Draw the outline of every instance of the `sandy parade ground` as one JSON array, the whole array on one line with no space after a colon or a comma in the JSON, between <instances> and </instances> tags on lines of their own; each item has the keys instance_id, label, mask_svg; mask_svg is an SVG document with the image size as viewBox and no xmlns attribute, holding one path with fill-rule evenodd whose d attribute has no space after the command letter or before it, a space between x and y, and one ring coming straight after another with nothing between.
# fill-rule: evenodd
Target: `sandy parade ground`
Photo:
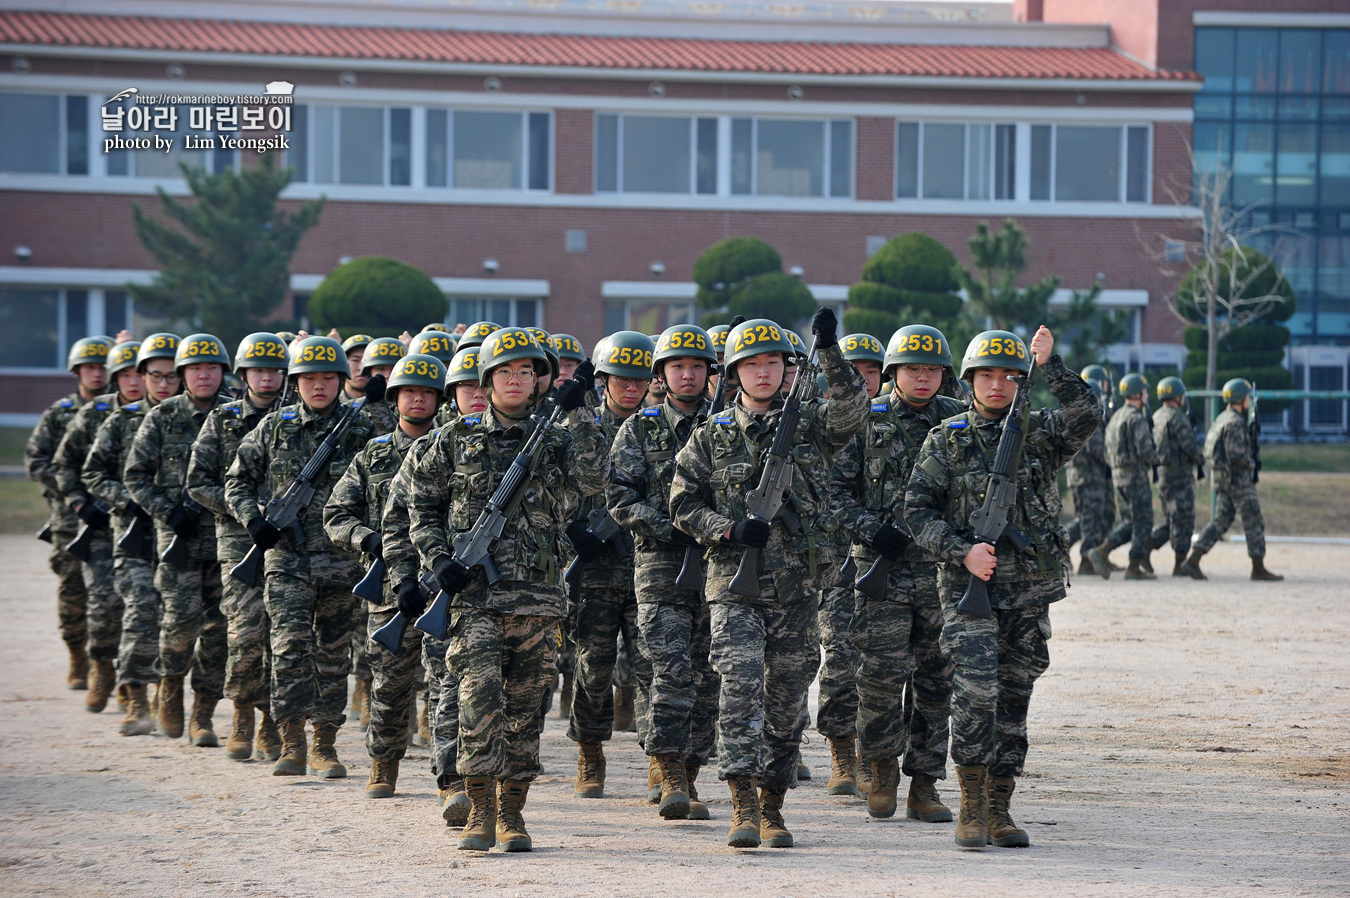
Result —
<instances>
[{"instance_id":1,"label":"sandy parade ground","mask_svg":"<svg viewBox=\"0 0 1350 898\"><path fill-rule=\"evenodd\" d=\"M1281 584L1249 583L1243 543L1223 543L1204 561L1208 583L1162 577L1156 584L1076 577L1068 599L1054 606L1050 671L1039 681L1031 708L1029 761L1013 803L1014 816L1030 833L1032 848L964 852L954 845L951 824L869 820L861 800L827 796L828 750L813 730L803 751L816 776L789 795L784 811L798 847L741 851L726 847L730 794L706 772L700 779L714 819L664 823L645 799L645 760L633 734L620 734L608 746L607 798L582 801L571 794L576 751L555 711L544 730L544 774L532 788L525 815L536 849L527 855L461 853L438 815L424 748L409 750L395 799L371 802L362 796L369 764L355 723L344 727L337 742L349 779L273 778L269 764L227 761L221 749L200 749L162 737L120 738L115 707L93 716L64 684L66 658L56 630L55 583L41 546L28 537L0 536L0 856L0 895L327 895L862 895L1348 895L1350 887L1350 546L1272 543L1268 566L1290 578ZM223 740L230 708L222 702L214 720ZM939 789L953 807L959 794L951 777Z\"/></svg>"}]
</instances>

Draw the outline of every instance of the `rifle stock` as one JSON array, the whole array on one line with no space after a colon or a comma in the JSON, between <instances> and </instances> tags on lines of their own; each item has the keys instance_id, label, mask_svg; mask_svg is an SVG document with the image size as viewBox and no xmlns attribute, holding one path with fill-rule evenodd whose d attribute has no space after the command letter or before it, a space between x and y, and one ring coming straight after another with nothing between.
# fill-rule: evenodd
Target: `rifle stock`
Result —
<instances>
[{"instance_id":1,"label":"rifle stock","mask_svg":"<svg viewBox=\"0 0 1350 898\"><path fill-rule=\"evenodd\" d=\"M402 611L396 611L394 617L382 627L369 637L392 654L397 655L401 653L402 643L409 625L409 621ZM436 583L434 576L429 572L424 572L419 578L419 585L425 596L434 590L439 592L439 587ZM438 601L444 592L437 596Z\"/></svg>"},{"instance_id":2,"label":"rifle stock","mask_svg":"<svg viewBox=\"0 0 1350 898\"><path fill-rule=\"evenodd\" d=\"M175 533L173 538L160 557L160 562L175 567L182 567L188 560L188 548L193 536L188 537ZM181 505L185 510L195 512L199 515L204 509L194 500L184 495Z\"/></svg>"},{"instance_id":3,"label":"rifle stock","mask_svg":"<svg viewBox=\"0 0 1350 898\"><path fill-rule=\"evenodd\" d=\"M53 543L53 533L51 525L49 521L42 529L35 534L35 539L51 544Z\"/></svg>"},{"instance_id":4,"label":"rifle stock","mask_svg":"<svg viewBox=\"0 0 1350 898\"><path fill-rule=\"evenodd\" d=\"M110 506L100 498L94 498L88 501L93 502L93 507L104 516L104 523L99 525L87 523L72 541L66 545L65 550L87 564L91 557L90 549L98 532L107 526L106 520L110 512Z\"/></svg>"},{"instance_id":5,"label":"rifle stock","mask_svg":"<svg viewBox=\"0 0 1350 898\"><path fill-rule=\"evenodd\" d=\"M379 603L383 596L383 582L386 572L386 566L383 557L377 557L370 567L365 575L352 589L353 595L372 603Z\"/></svg>"},{"instance_id":6,"label":"rifle stock","mask_svg":"<svg viewBox=\"0 0 1350 898\"><path fill-rule=\"evenodd\" d=\"M132 521L127 530L117 542L117 549L132 557L140 559L148 559L151 554L153 546L153 531L151 519L142 511L133 512Z\"/></svg>"},{"instance_id":7,"label":"rifle stock","mask_svg":"<svg viewBox=\"0 0 1350 898\"><path fill-rule=\"evenodd\" d=\"M230 570L230 576L250 588L256 588L265 551L255 544L249 550L241 561Z\"/></svg>"}]
</instances>

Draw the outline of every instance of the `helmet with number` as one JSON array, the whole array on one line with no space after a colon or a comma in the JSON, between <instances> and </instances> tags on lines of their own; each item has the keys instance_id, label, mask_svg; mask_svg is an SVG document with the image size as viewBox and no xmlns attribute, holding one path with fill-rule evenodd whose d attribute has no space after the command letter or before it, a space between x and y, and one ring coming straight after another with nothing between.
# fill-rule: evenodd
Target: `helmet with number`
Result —
<instances>
[{"instance_id":1,"label":"helmet with number","mask_svg":"<svg viewBox=\"0 0 1350 898\"><path fill-rule=\"evenodd\" d=\"M1222 390L1224 402L1230 404L1239 403L1249 397L1252 391L1252 385L1243 378L1235 378L1225 383Z\"/></svg>"},{"instance_id":2,"label":"helmet with number","mask_svg":"<svg viewBox=\"0 0 1350 898\"><path fill-rule=\"evenodd\" d=\"M391 402L395 401L396 389L407 386L422 387L434 390L439 396L443 391L446 372L446 365L439 359L428 355L410 354L397 361L388 381L386 396Z\"/></svg>"},{"instance_id":3,"label":"helmet with number","mask_svg":"<svg viewBox=\"0 0 1350 898\"><path fill-rule=\"evenodd\" d=\"M312 336L299 341L291 347L291 360L288 370L288 375L294 375L316 373L336 373L345 379L349 374L348 362L340 344L332 338L320 336Z\"/></svg>"},{"instance_id":4,"label":"helmet with number","mask_svg":"<svg viewBox=\"0 0 1350 898\"><path fill-rule=\"evenodd\" d=\"M176 369L196 364L220 364L226 374L231 371L231 361L221 340L213 335L204 333L197 333L184 338L179 344L174 359Z\"/></svg>"},{"instance_id":5,"label":"helmet with number","mask_svg":"<svg viewBox=\"0 0 1350 898\"><path fill-rule=\"evenodd\" d=\"M349 352L355 349L366 347L374 338L365 334L355 334L342 341L342 347L345 352Z\"/></svg>"},{"instance_id":6,"label":"helmet with number","mask_svg":"<svg viewBox=\"0 0 1350 898\"><path fill-rule=\"evenodd\" d=\"M794 364L798 360L807 358L807 348L801 338L793 330L783 329L792 349L792 358L787 361Z\"/></svg>"},{"instance_id":7,"label":"helmet with number","mask_svg":"<svg viewBox=\"0 0 1350 898\"><path fill-rule=\"evenodd\" d=\"M385 337L372 340L366 348L361 365L361 372L366 375L370 368L389 365L394 365L408 354L406 349L400 340L390 337Z\"/></svg>"},{"instance_id":8,"label":"helmet with number","mask_svg":"<svg viewBox=\"0 0 1350 898\"><path fill-rule=\"evenodd\" d=\"M289 345L290 343L294 342L297 336L296 332L284 331L279 331L275 334Z\"/></svg>"},{"instance_id":9,"label":"helmet with number","mask_svg":"<svg viewBox=\"0 0 1350 898\"><path fill-rule=\"evenodd\" d=\"M880 341L870 334L860 333L845 335L839 342L844 358L851 362L874 362L880 365L884 359L884 349Z\"/></svg>"},{"instance_id":10,"label":"helmet with number","mask_svg":"<svg viewBox=\"0 0 1350 898\"><path fill-rule=\"evenodd\" d=\"M941 331L928 325L913 324L899 328L891 337L887 346L883 364L883 371L888 374L897 366L904 364L937 365L951 369L953 362L950 345Z\"/></svg>"},{"instance_id":11,"label":"helmet with number","mask_svg":"<svg viewBox=\"0 0 1350 898\"><path fill-rule=\"evenodd\" d=\"M87 337L78 340L72 345L68 355L67 366L68 370L73 371L80 365L88 364L105 365L111 348L111 343L108 337Z\"/></svg>"},{"instance_id":12,"label":"helmet with number","mask_svg":"<svg viewBox=\"0 0 1350 898\"><path fill-rule=\"evenodd\" d=\"M655 343L646 335L636 331L624 330L610 335L606 338L604 354L595 361L596 373L638 379L649 379L652 375L652 365L655 352Z\"/></svg>"},{"instance_id":13,"label":"helmet with number","mask_svg":"<svg viewBox=\"0 0 1350 898\"><path fill-rule=\"evenodd\" d=\"M560 364L559 357L552 343L551 337L546 330L536 327L526 327L540 345L549 361L553 379L559 378L560 370Z\"/></svg>"},{"instance_id":14,"label":"helmet with number","mask_svg":"<svg viewBox=\"0 0 1350 898\"><path fill-rule=\"evenodd\" d=\"M655 343L656 347L653 363L653 375L661 375L664 361L677 358L692 358L705 360L708 364L710 373L715 373L718 362L711 338L707 331L693 324L677 324L666 329Z\"/></svg>"},{"instance_id":15,"label":"helmet with number","mask_svg":"<svg viewBox=\"0 0 1350 898\"><path fill-rule=\"evenodd\" d=\"M1091 364L1082 369L1080 376L1084 381L1093 382L1103 386L1103 392L1106 392L1107 386L1111 381L1111 376L1105 367L1099 364Z\"/></svg>"},{"instance_id":16,"label":"helmet with number","mask_svg":"<svg viewBox=\"0 0 1350 898\"><path fill-rule=\"evenodd\" d=\"M493 322L481 321L470 325L460 337L457 345L462 348L481 345L489 335L501 329L501 326Z\"/></svg>"},{"instance_id":17,"label":"helmet with number","mask_svg":"<svg viewBox=\"0 0 1350 898\"><path fill-rule=\"evenodd\" d=\"M422 327L420 332L434 331L438 331L447 333L451 332L448 326L442 322L432 322Z\"/></svg>"},{"instance_id":18,"label":"helmet with number","mask_svg":"<svg viewBox=\"0 0 1350 898\"><path fill-rule=\"evenodd\" d=\"M176 355L180 339L176 334L164 332L149 335L141 341L136 363L137 370L143 372L145 363L151 359L160 358L174 359Z\"/></svg>"},{"instance_id":19,"label":"helmet with number","mask_svg":"<svg viewBox=\"0 0 1350 898\"><path fill-rule=\"evenodd\" d=\"M521 359L530 359L537 374L543 376L551 370L549 360L543 349L527 329L520 327L510 327L493 330L478 348L478 383L486 386L490 379L491 371L503 364Z\"/></svg>"},{"instance_id":20,"label":"helmet with number","mask_svg":"<svg viewBox=\"0 0 1350 898\"><path fill-rule=\"evenodd\" d=\"M1148 383L1146 379L1142 374L1136 373L1130 373L1121 379L1118 385L1120 393L1127 398L1142 394L1146 396L1148 388Z\"/></svg>"},{"instance_id":21,"label":"helmet with number","mask_svg":"<svg viewBox=\"0 0 1350 898\"><path fill-rule=\"evenodd\" d=\"M981 333L971 340L963 357L960 375L962 379L972 379L974 369L986 367L1007 368L1024 373L1031 372L1032 358L1022 338L1011 332L1002 330L989 330Z\"/></svg>"},{"instance_id":22,"label":"helmet with number","mask_svg":"<svg viewBox=\"0 0 1350 898\"><path fill-rule=\"evenodd\" d=\"M140 344L136 341L128 341L116 345L110 350L105 362L107 374L110 379L123 370L131 369L136 365Z\"/></svg>"},{"instance_id":23,"label":"helmet with number","mask_svg":"<svg viewBox=\"0 0 1350 898\"><path fill-rule=\"evenodd\" d=\"M725 357L722 368L724 372L733 373L733 366L740 361L753 356L766 353L783 353L785 364L794 358L795 352L785 329L768 319L753 319L744 322L729 331L726 338Z\"/></svg>"},{"instance_id":24,"label":"helmet with number","mask_svg":"<svg viewBox=\"0 0 1350 898\"><path fill-rule=\"evenodd\" d=\"M576 337L568 334L552 334L550 340L554 350L560 359L569 359L579 363L585 360L585 352L584 347Z\"/></svg>"},{"instance_id":25,"label":"helmet with number","mask_svg":"<svg viewBox=\"0 0 1350 898\"><path fill-rule=\"evenodd\" d=\"M245 337L239 345L235 357L234 367L236 370L248 368L265 368L286 369L289 359L287 345L277 334L266 332L256 332Z\"/></svg>"},{"instance_id":26,"label":"helmet with number","mask_svg":"<svg viewBox=\"0 0 1350 898\"><path fill-rule=\"evenodd\" d=\"M447 364L453 357L457 350L457 342L451 339L449 334L438 331L425 331L413 337L407 347L407 355L419 354L432 356Z\"/></svg>"},{"instance_id":27,"label":"helmet with number","mask_svg":"<svg viewBox=\"0 0 1350 898\"><path fill-rule=\"evenodd\" d=\"M1156 389L1156 395L1159 400L1180 399L1185 397L1186 389L1182 380L1174 375L1160 379Z\"/></svg>"},{"instance_id":28,"label":"helmet with number","mask_svg":"<svg viewBox=\"0 0 1350 898\"><path fill-rule=\"evenodd\" d=\"M707 329L712 345L714 352L720 357L724 355L728 334L730 330L730 326L725 324L718 324Z\"/></svg>"},{"instance_id":29,"label":"helmet with number","mask_svg":"<svg viewBox=\"0 0 1350 898\"><path fill-rule=\"evenodd\" d=\"M447 391L455 385L461 383L479 384L478 362L480 347L471 347L457 351L448 366L445 384Z\"/></svg>"}]
</instances>

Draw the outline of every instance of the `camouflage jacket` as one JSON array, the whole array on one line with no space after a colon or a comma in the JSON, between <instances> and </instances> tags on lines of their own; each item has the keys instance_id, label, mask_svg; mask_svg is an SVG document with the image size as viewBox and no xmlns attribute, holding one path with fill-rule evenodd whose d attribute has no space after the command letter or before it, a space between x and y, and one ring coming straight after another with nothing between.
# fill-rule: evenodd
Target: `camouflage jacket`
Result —
<instances>
[{"instance_id":1,"label":"camouflage jacket","mask_svg":"<svg viewBox=\"0 0 1350 898\"><path fill-rule=\"evenodd\" d=\"M611 516L634 536L636 547L634 558L637 575L669 588L639 592L639 599L659 600L675 604L699 604L703 600L701 591L677 589L674 583L683 564L684 548L671 542L670 491L674 476L676 452L685 445L696 426L702 423L712 405L705 397L695 412L686 415L667 400L660 406L643 409L623 423L611 446L606 500Z\"/></svg>"},{"instance_id":2,"label":"camouflage jacket","mask_svg":"<svg viewBox=\"0 0 1350 898\"><path fill-rule=\"evenodd\" d=\"M1216 489L1226 488L1236 484L1245 484L1251 481L1254 464L1251 436L1246 414L1237 412L1230 407L1221 412L1215 419L1207 432L1203 451L1211 476L1211 482Z\"/></svg>"},{"instance_id":3,"label":"camouflage jacket","mask_svg":"<svg viewBox=\"0 0 1350 898\"><path fill-rule=\"evenodd\" d=\"M584 566L581 586L595 588L604 587L633 588L635 559L633 536L625 529L621 529L607 544L605 557L600 561ZM604 457L608 468L608 458L616 436L625 422L639 416L641 408L627 419L620 417L611 411L607 403L602 403L596 412L604 438ZM606 508L607 504L604 493L582 498L575 519L585 521L595 509ZM564 548L569 556L574 554L570 541L563 539ZM620 553L619 546L624 547Z\"/></svg>"},{"instance_id":4,"label":"camouflage jacket","mask_svg":"<svg viewBox=\"0 0 1350 898\"><path fill-rule=\"evenodd\" d=\"M412 542L408 501L412 471L430 447L438 432L438 428L413 442L406 450L398 470L389 482L388 492L380 516L384 558L386 563L388 588L394 589L405 580L418 577L422 569L420 558Z\"/></svg>"},{"instance_id":5,"label":"camouflage jacket","mask_svg":"<svg viewBox=\"0 0 1350 898\"><path fill-rule=\"evenodd\" d=\"M1171 482L1190 484L1194 482L1194 467L1203 461L1193 424L1183 408L1173 408L1165 404L1153 414L1153 434L1156 453L1162 465L1162 476Z\"/></svg>"},{"instance_id":6,"label":"camouflage jacket","mask_svg":"<svg viewBox=\"0 0 1350 898\"><path fill-rule=\"evenodd\" d=\"M100 425L123 404L119 394L109 393L98 397L82 406L71 420L57 447L52 463L53 474L61 500L72 511L91 498L82 481L83 466Z\"/></svg>"},{"instance_id":7,"label":"camouflage jacket","mask_svg":"<svg viewBox=\"0 0 1350 898\"><path fill-rule=\"evenodd\" d=\"M59 501L61 494L56 480L53 462L59 444L68 426L80 408L88 402L77 391L55 402L45 410L25 446L25 464L29 478L43 486L43 493L51 509L51 527L58 532L74 532L79 528L79 519Z\"/></svg>"},{"instance_id":8,"label":"camouflage jacket","mask_svg":"<svg viewBox=\"0 0 1350 898\"><path fill-rule=\"evenodd\" d=\"M290 529L284 531L278 544L266 553L266 570L274 570L289 566L286 559L295 555L312 556L335 553L335 549L322 525L324 510L331 492L352 460L374 435L370 423L347 405L331 406L331 413L324 417L300 402L268 413L241 442L225 478L225 500L235 519L244 524L263 515L262 508L272 499L283 495L317 451L320 444L342 417L353 414L357 416L346 429L333 456L312 480L313 493L307 505L299 511L297 522L307 539L298 546Z\"/></svg>"},{"instance_id":9,"label":"camouflage jacket","mask_svg":"<svg viewBox=\"0 0 1350 898\"><path fill-rule=\"evenodd\" d=\"M1003 584L1020 584L1011 600L1016 606L1054 601L1064 596L1068 538L1059 521L1061 506L1055 475L1084 444L1101 422L1102 409L1089 386L1055 355L1041 369L1061 408L1036 410L1030 414L1018 477L1018 499L1010 521L1031 543L1030 553L1016 553L1006 536L994 546L998 560L994 579ZM946 585L968 579L963 560L976 541L969 517L982 504L1002 428L1002 419L989 419L973 410L944 421L926 437L907 485L905 515L915 542L942 564L938 582Z\"/></svg>"},{"instance_id":10,"label":"camouflage jacket","mask_svg":"<svg viewBox=\"0 0 1350 898\"><path fill-rule=\"evenodd\" d=\"M1101 486L1112 487L1111 467L1106 457L1105 440L1106 425L1104 401L1102 401L1104 418L1084 446L1073 458L1068 465L1067 482L1070 487L1089 486Z\"/></svg>"},{"instance_id":11,"label":"camouflage jacket","mask_svg":"<svg viewBox=\"0 0 1350 898\"><path fill-rule=\"evenodd\" d=\"M864 379L835 345L818 353L829 388L825 400L803 404L793 444L793 481L784 502L802 522L797 534L790 534L781 520L775 519L767 547L761 553L760 574L789 571L805 572L795 577L774 577L780 602L797 601L833 583L835 563L834 532L840 526L828 481L829 458L849 441L862 425L869 405ZM670 502L671 521L708 548L709 567L704 591L709 602L758 604L769 600L731 594L729 587L745 549L722 539L731 524L747 517L747 493L757 486L784 405L778 399L767 414L750 413L739 401L697 428L677 455Z\"/></svg>"},{"instance_id":12,"label":"camouflage jacket","mask_svg":"<svg viewBox=\"0 0 1350 898\"><path fill-rule=\"evenodd\" d=\"M187 496L185 488L192 446L209 412L200 410L185 392L163 401L149 411L136 433L126 459L123 480L131 496L156 522L157 554L161 556L175 536L165 521ZM197 560L215 561L217 557L213 515L208 511L202 511L197 535L189 542L188 557ZM215 397L213 408L231 400L229 394L223 391Z\"/></svg>"},{"instance_id":13,"label":"camouflage jacket","mask_svg":"<svg viewBox=\"0 0 1350 898\"><path fill-rule=\"evenodd\" d=\"M83 465L81 478L85 489L91 495L101 498L113 508L112 522L115 539L120 539L132 522L134 501L122 480L126 459L137 431L152 406L146 398L123 406L106 418L97 429L92 445Z\"/></svg>"},{"instance_id":14,"label":"camouflage jacket","mask_svg":"<svg viewBox=\"0 0 1350 898\"><path fill-rule=\"evenodd\" d=\"M1147 483L1151 469L1160 463L1156 450L1147 412L1144 408L1139 408L1126 404L1118 408L1107 425L1105 438L1106 456L1110 464L1113 485L1119 487Z\"/></svg>"},{"instance_id":15,"label":"camouflage jacket","mask_svg":"<svg viewBox=\"0 0 1350 898\"><path fill-rule=\"evenodd\" d=\"M565 426L553 428L544 439L539 462L527 484L518 508L508 518L491 556L502 579L492 588L479 568L474 582L452 599L453 606L481 608L507 614L561 616L565 607L561 579L566 523L574 519L581 497L593 495L604 489L607 444L594 412L584 408L568 413ZM503 422L491 411L461 417L438 431L424 455L415 460L409 473L409 509L411 537L424 568L431 570L440 559L453 556L452 537L472 528L527 437L537 425L536 419Z\"/></svg>"},{"instance_id":16,"label":"camouflage jacket","mask_svg":"<svg viewBox=\"0 0 1350 898\"><path fill-rule=\"evenodd\" d=\"M232 463L243 440L263 419L273 406L261 409L245 398L220 405L209 413L192 447L186 478L187 494L215 515L217 537L221 547L221 556L241 560L252 546L252 541L244 527L235 519L225 497L225 474Z\"/></svg>"},{"instance_id":17,"label":"camouflage jacket","mask_svg":"<svg viewBox=\"0 0 1350 898\"><path fill-rule=\"evenodd\" d=\"M396 429L398 422L398 416L396 408L387 400L382 399L377 402L367 402L362 406L361 413L368 421L376 435L382 435L390 433ZM341 399L344 405L350 405L358 399L363 398L360 396L353 398L344 390L341 395Z\"/></svg>"}]
</instances>

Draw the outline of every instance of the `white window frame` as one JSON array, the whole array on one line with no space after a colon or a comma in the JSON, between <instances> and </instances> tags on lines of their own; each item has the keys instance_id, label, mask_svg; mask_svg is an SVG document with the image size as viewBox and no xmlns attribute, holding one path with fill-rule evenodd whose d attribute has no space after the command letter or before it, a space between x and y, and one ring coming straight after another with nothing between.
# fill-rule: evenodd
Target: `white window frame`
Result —
<instances>
[{"instance_id":1,"label":"white window frame","mask_svg":"<svg viewBox=\"0 0 1350 898\"><path fill-rule=\"evenodd\" d=\"M111 292L126 292L126 320L129 326L133 319L133 300L125 285L108 287L91 287L74 284L62 284L35 282L26 282L6 277L0 284L0 288L6 289L56 292L58 296L57 307L57 351L51 367L33 366L0 367L0 374L17 375L45 375L64 372L69 347L73 342L69 335L68 293L74 291L87 293L87 325L90 336L104 333L106 326L106 310L107 294Z\"/></svg>"},{"instance_id":2,"label":"white window frame","mask_svg":"<svg viewBox=\"0 0 1350 898\"><path fill-rule=\"evenodd\" d=\"M747 118L751 120L750 177L750 192L746 194L726 194L738 197L766 197L780 200L817 202L822 200L853 201L856 196L857 162L857 132L855 116L791 116L769 115L735 115L726 117L729 150L731 120ZM777 122L798 122L819 123L823 125L823 152L822 195L788 196L777 194L760 194L758 185L759 125L762 120ZM849 122L851 159L850 166L850 182L847 196L832 196L832 154L831 125L837 121ZM728 168L728 187L731 173Z\"/></svg>"},{"instance_id":3,"label":"white window frame","mask_svg":"<svg viewBox=\"0 0 1350 898\"><path fill-rule=\"evenodd\" d=\"M476 191L509 194L550 194L554 192L556 156L556 117L552 110L531 108L483 109L474 107L435 105L413 106L413 179L413 186L435 191L459 192ZM521 187L507 189L464 187L455 185L453 176L454 154L455 112L489 112L518 115L521 120ZM429 173L425 141L429 132L427 113L433 110L446 112L446 185L431 185L427 177ZM548 131L547 188L530 188L530 115L542 114L547 117Z\"/></svg>"},{"instance_id":4,"label":"white window frame","mask_svg":"<svg viewBox=\"0 0 1350 898\"><path fill-rule=\"evenodd\" d=\"M1049 180L1050 198L1046 200L1031 200L1036 203L1062 203L1070 206L1091 203L1110 203L1125 206L1141 206L1151 204L1153 195L1152 184L1153 179L1154 127L1152 123L1072 122L1049 122L1038 121L1025 124L1029 135L1031 126L1047 126L1051 128L1050 141L1050 175ZM1120 171L1117 186L1118 194L1115 200L1060 200L1057 196L1057 156L1058 130L1060 126L1077 127L1111 127L1119 130ZM1146 128L1144 170L1145 199L1132 201L1128 199L1129 152L1129 129L1138 127ZM1029 198L1029 183L1026 191Z\"/></svg>"},{"instance_id":5,"label":"white window frame","mask_svg":"<svg viewBox=\"0 0 1350 898\"><path fill-rule=\"evenodd\" d=\"M459 323L471 325L481 320L490 320L479 317L465 321L459 321L454 312L454 303L462 301L484 303L505 301L510 304L509 321L494 321L502 327L525 326L544 328L546 302L543 296L460 295L447 295L447 309L444 323L452 327ZM522 303L530 303L535 305L535 322L530 325L519 325L520 317L520 307Z\"/></svg>"},{"instance_id":6,"label":"white window frame","mask_svg":"<svg viewBox=\"0 0 1350 898\"><path fill-rule=\"evenodd\" d=\"M707 196L716 194L698 193L698 123L700 119L711 119L717 122L719 148L717 162L719 187L721 183L721 135L723 124L721 116L690 114L685 115L656 112L608 112L596 110L593 123L593 188L596 194L602 195ZM669 119L687 121L689 125L689 157L688 190L661 192L627 191L624 187L624 144L626 121L629 117ZM600 190L599 153L599 135L600 119L602 115L616 117L615 190Z\"/></svg>"}]
</instances>

